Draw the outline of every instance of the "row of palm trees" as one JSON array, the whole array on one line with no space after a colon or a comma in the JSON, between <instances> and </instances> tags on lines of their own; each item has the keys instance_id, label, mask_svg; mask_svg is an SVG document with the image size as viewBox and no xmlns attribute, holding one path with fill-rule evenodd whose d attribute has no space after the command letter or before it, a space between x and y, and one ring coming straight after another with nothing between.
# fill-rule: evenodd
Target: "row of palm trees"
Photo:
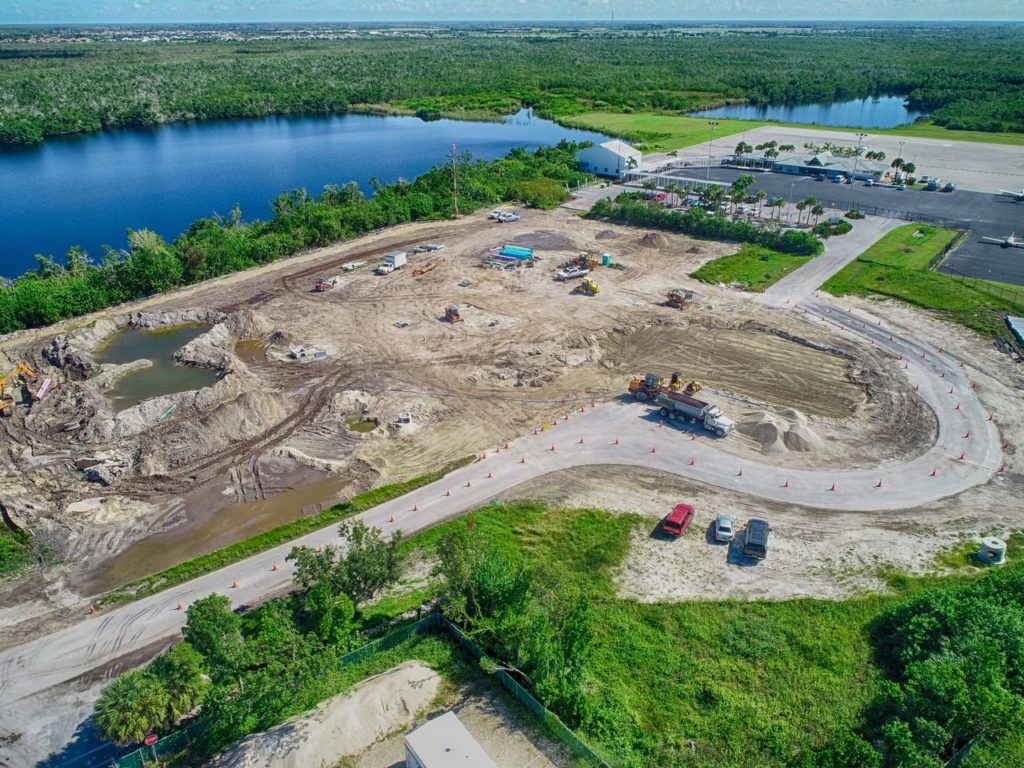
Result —
<instances>
[{"instance_id":1,"label":"row of palm trees","mask_svg":"<svg viewBox=\"0 0 1024 768\"><path fill-rule=\"evenodd\" d=\"M741 176L727 189L719 185L704 186L691 183L668 182L664 187L670 203L676 205L685 197L693 194L697 195L702 205L718 211L722 202L730 203L730 215L734 216L738 205L747 202L749 196L749 187L756 181L752 175L745 174ZM770 218L781 222L781 213L787 202L782 196L769 197L764 190L758 190L755 194L757 205L756 218L761 218L764 207L772 211ZM812 196L799 201L795 204L798 214L798 224L811 224L811 216L814 215L814 226L825 210L816 197ZM643 184L650 189L656 188L652 179ZM807 220L802 219L806 209Z\"/></svg>"}]
</instances>

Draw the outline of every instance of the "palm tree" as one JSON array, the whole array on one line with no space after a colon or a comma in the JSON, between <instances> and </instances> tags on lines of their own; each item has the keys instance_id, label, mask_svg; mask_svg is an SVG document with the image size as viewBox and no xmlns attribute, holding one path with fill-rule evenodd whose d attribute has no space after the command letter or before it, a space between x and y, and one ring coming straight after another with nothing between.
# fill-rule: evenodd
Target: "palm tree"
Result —
<instances>
[{"instance_id":1,"label":"palm tree","mask_svg":"<svg viewBox=\"0 0 1024 768\"><path fill-rule=\"evenodd\" d=\"M767 193L763 190L759 190L756 194L758 204L757 215L760 219L761 214L761 210L763 202L767 196Z\"/></svg>"},{"instance_id":2,"label":"palm tree","mask_svg":"<svg viewBox=\"0 0 1024 768\"><path fill-rule=\"evenodd\" d=\"M795 205L798 212L798 225L802 223L802 219L803 211L807 208L807 204L805 200L799 200Z\"/></svg>"},{"instance_id":3,"label":"palm tree","mask_svg":"<svg viewBox=\"0 0 1024 768\"><path fill-rule=\"evenodd\" d=\"M665 189L669 196L670 205L672 202L673 198L676 198L676 204L678 204L679 193L681 189L678 183L674 182L670 182L665 185Z\"/></svg>"},{"instance_id":4,"label":"palm tree","mask_svg":"<svg viewBox=\"0 0 1024 768\"><path fill-rule=\"evenodd\" d=\"M811 210L815 218L814 226L816 226L818 222L819 217L826 211L820 204L815 204Z\"/></svg>"},{"instance_id":5,"label":"palm tree","mask_svg":"<svg viewBox=\"0 0 1024 768\"><path fill-rule=\"evenodd\" d=\"M915 173L916 169L916 165L911 162L907 163L904 163L902 167L903 172L909 177Z\"/></svg>"},{"instance_id":6,"label":"palm tree","mask_svg":"<svg viewBox=\"0 0 1024 768\"><path fill-rule=\"evenodd\" d=\"M104 687L96 704L96 721L103 738L124 745L140 741L155 728L163 723L168 709L168 695L157 679L145 671L133 670L118 677Z\"/></svg>"}]
</instances>

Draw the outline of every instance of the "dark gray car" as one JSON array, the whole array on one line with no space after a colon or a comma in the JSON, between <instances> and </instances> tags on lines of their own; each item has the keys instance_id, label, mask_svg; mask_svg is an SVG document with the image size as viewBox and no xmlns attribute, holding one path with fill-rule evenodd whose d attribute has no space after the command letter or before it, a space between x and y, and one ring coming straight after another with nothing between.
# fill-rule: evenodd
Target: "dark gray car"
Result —
<instances>
[{"instance_id":1,"label":"dark gray car","mask_svg":"<svg viewBox=\"0 0 1024 768\"><path fill-rule=\"evenodd\" d=\"M763 559L767 557L769 535L771 530L769 523L763 519L753 518L748 521L746 527L743 539L742 552L745 556L757 559Z\"/></svg>"}]
</instances>

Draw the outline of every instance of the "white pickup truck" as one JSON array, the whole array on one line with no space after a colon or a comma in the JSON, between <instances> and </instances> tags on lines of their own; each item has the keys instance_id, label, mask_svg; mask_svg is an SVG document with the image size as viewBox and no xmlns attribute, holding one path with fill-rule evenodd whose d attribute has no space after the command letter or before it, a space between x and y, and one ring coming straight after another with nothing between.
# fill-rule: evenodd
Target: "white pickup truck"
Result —
<instances>
[{"instance_id":1,"label":"white pickup truck","mask_svg":"<svg viewBox=\"0 0 1024 768\"><path fill-rule=\"evenodd\" d=\"M383 262L376 269L377 275L385 275L390 274L396 270L401 268L407 264L407 254L404 252L392 252L386 254Z\"/></svg>"},{"instance_id":2,"label":"white pickup truck","mask_svg":"<svg viewBox=\"0 0 1024 768\"><path fill-rule=\"evenodd\" d=\"M566 267L560 271L555 276L556 280L563 281L573 279L581 278L589 274L590 270L588 269L573 265Z\"/></svg>"}]
</instances>

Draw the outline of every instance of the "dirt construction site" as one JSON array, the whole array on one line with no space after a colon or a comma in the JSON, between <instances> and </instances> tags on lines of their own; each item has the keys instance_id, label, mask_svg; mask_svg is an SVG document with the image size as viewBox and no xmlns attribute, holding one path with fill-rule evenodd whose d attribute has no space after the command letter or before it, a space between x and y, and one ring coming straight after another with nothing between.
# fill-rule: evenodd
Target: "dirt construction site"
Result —
<instances>
[{"instance_id":1,"label":"dirt construction site","mask_svg":"<svg viewBox=\"0 0 1024 768\"><path fill-rule=\"evenodd\" d=\"M410 225L58 327L6 338L0 353L11 363L22 360L54 381L46 397L27 414L0 421L6 437L2 502L10 521L28 527L62 562L5 587L0 621L19 638L27 620L37 630L84 599L387 482L405 480L533 430L575 404L622 399L629 377L651 370L703 382L702 393L738 424L733 435L713 443L726 454L798 470L867 468L911 460L936 442L937 417L878 347L791 313L774 311L731 289L700 284L687 276L703 263L736 248L581 219L563 211L525 213L517 224L496 224L479 215L440 225ZM177 362L214 369L220 377L209 388L151 398L115 412L104 391L137 364L101 364L93 354L126 324L153 329L202 322L210 328L176 353ZM1019 373L973 339L919 313L874 302L869 311L967 359L988 382L979 395L994 413L1016 414ZM939 530L920 518L928 541L898 543L883 530L892 520L861 519L848 533L862 539L864 525L882 525L871 556L923 563L959 529L1000 528L1003 502L962 509ZM616 264L593 271L601 292L592 297L573 290L580 282L554 280L559 265L582 254L608 253ZM534 249L537 265L513 271L479 267L482 254L504 242ZM408 250L410 264L388 276L371 272L385 251ZM683 309L665 306L666 292L678 286L693 292ZM830 540L828 553L801 552L801 559L835 558L843 542ZM413 247L430 240L445 243L443 251L412 255ZM341 275L330 291L313 291L318 275ZM321 356L295 360L290 349L323 350ZM443 311L458 305L462 321L447 322ZM1002 419L1001 429L1019 429L1019 419ZM344 272L343 264L362 261L368 267ZM662 515L663 501L643 511Z\"/></svg>"},{"instance_id":2,"label":"dirt construction site","mask_svg":"<svg viewBox=\"0 0 1024 768\"><path fill-rule=\"evenodd\" d=\"M83 622L89 603L109 590L386 483L402 481L472 456L474 462L413 493L362 513L369 525L396 526L411 534L496 498L532 498L639 513L655 523L680 500L697 508L691 532L673 543L639 530L617 580L621 596L646 601L710 598L839 597L883 586L883 571L932 571L938 553L969 538L1021 529L1021 371L976 336L905 305L818 295L755 295L695 281L688 274L737 247L586 220L563 210L523 212L519 222L498 224L479 213L456 222L409 225L45 329L16 334L0 340L0 364L23 362L50 383L43 399L0 421L5 440L0 498L6 522L30 530L43 556L40 566L0 585L0 677L16 707L0 708L0 730L26 734L19 756L37 758L69 741L104 679L153 655L179 630L183 615L172 607L225 587L219 571ZM158 330L193 325L195 336L174 353L176 363L216 373L203 389L174 392L174 365L164 374L167 392L115 407L111 392L149 362L102 362L106 344L127 326ZM736 424L728 437L664 420L653 407L625 394L630 378L648 372L679 373ZM288 543L240 563L232 601L244 606L289 588ZM765 516L773 526L771 554L761 563L738 558L706 533L715 515L725 512L738 520ZM595 295L577 290L581 280L555 280L560 265L586 254L600 261L606 253L613 264L594 269ZM534 266L511 270L480 267L481 260L506 244L534 250ZM379 276L371 268L393 251L409 252L408 265ZM334 541L334 526L296 541L311 546ZM666 294L676 287L690 293L681 308L666 305ZM442 250L415 255L417 245L443 242ZM318 278L338 275L326 291L313 290ZM444 315L457 305L457 323Z\"/></svg>"}]
</instances>

